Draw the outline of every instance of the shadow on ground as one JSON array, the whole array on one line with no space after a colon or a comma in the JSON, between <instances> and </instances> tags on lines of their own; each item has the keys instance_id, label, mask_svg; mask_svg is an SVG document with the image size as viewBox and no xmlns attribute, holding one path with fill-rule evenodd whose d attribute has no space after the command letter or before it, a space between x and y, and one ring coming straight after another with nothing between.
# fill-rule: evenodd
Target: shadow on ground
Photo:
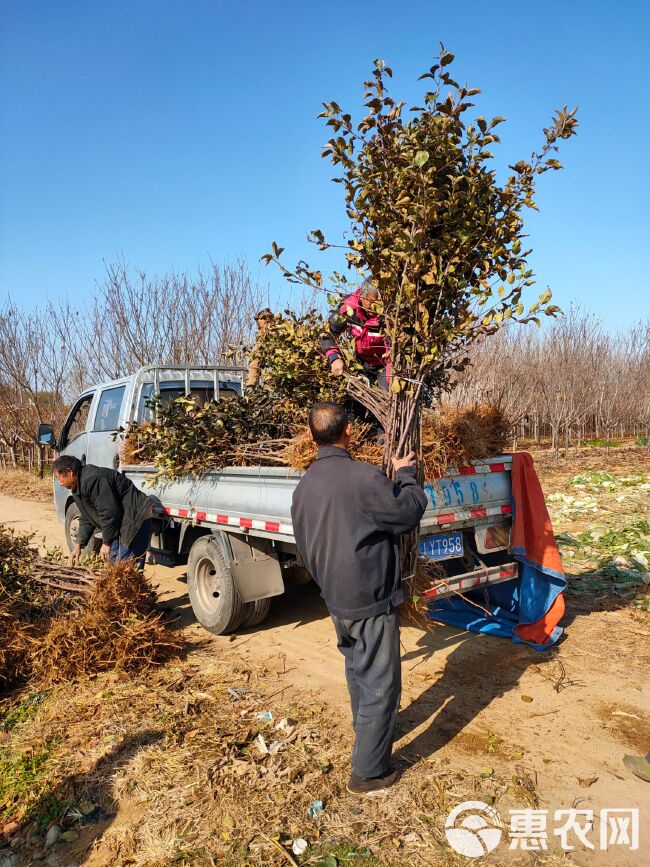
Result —
<instances>
[{"instance_id":1,"label":"shadow on ground","mask_svg":"<svg viewBox=\"0 0 650 867\"><path fill-rule=\"evenodd\" d=\"M397 749L396 760L411 764L436 753L467 728L478 715L495 700L517 687L524 672L529 665L544 665L552 662L565 639L541 654L525 644L514 644L506 639L460 631L454 627L438 625L430 632L423 626L415 649L410 649L402 656L403 674L405 678L421 664L445 652L444 669L419 696L399 713L397 738L401 738L424 726L411 742ZM239 636L285 627L294 628L329 618L328 612L314 582L304 585L288 585L286 593L273 599L268 617L260 626L238 631ZM566 593L567 611L561 625L569 632L575 620L605 610L614 610L629 606L631 600L615 593L600 590L597 595L585 590L584 575L568 576L580 593ZM187 595L183 593L173 598L165 598L163 605L179 617L178 624L183 627L196 622Z\"/></svg>"},{"instance_id":2,"label":"shadow on ground","mask_svg":"<svg viewBox=\"0 0 650 867\"><path fill-rule=\"evenodd\" d=\"M459 734L493 701L516 687L527 665L540 663L540 655L529 646L509 644L506 640L457 631L454 627L439 627L433 632L423 632L418 641L418 648L403 655L403 669L405 673L415 670L419 663L429 659L452 643L455 647L446 657L444 670L426 689L399 714L397 737L401 738L435 718L407 744L399 748L395 755L396 760L410 764L429 757L445 746Z\"/></svg>"},{"instance_id":3,"label":"shadow on ground","mask_svg":"<svg viewBox=\"0 0 650 867\"><path fill-rule=\"evenodd\" d=\"M65 809L60 827L64 833L67 828L79 835L78 839L71 842L56 842L47 853L60 858L60 864L83 865L91 854L93 843L100 838L115 819L114 806L113 781L115 774L141 750L161 740L163 736L161 732L146 728L137 734L124 738L86 772L69 775L46 792L30 813L30 817L36 816L59 815ZM45 851L45 840L43 835L34 845L25 845L22 864L39 863L33 859L34 852ZM78 806L86 802L94 808L87 816L80 816ZM24 824L29 826L31 819Z\"/></svg>"}]
</instances>

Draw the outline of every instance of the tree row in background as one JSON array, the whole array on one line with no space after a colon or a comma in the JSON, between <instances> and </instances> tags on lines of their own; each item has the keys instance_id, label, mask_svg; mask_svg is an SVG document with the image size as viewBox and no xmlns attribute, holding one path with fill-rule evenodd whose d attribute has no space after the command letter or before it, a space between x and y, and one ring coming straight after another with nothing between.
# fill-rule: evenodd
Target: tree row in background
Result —
<instances>
[{"instance_id":1,"label":"tree row in background","mask_svg":"<svg viewBox=\"0 0 650 867\"><path fill-rule=\"evenodd\" d=\"M513 449L524 440L550 444L557 454L593 440L606 447L615 440L636 439L641 444L647 444L650 430L650 322L642 323L625 331L610 332L596 316L577 309L572 309L544 329L508 330L473 348L470 367L462 374L456 388L448 399L457 405L488 403L501 405L513 426Z\"/></svg>"},{"instance_id":2,"label":"tree row in background","mask_svg":"<svg viewBox=\"0 0 650 867\"><path fill-rule=\"evenodd\" d=\"M53 422L59 431L71 401L87 386L127 375L147 364L219 364L229 346L248 343L255 312L264 304L264 293L252 279L245 264L213 265L208 273L175 273L159 278L150 278L143 272L131 272L122 261L107 267L105 282L97 285L95 293L79 303L68 300L50 303L36 311L24 311L13 298L0 305L0 464L8 466L33 460L36 430L40 422Z\"/></svg>"},{"instance_id":3,"label":"tree row in background","mask_svg":"<svg viewBox=\"0 0 650 867\"><path fill-rule=\"evenodd\" d=\"M176 274L153 280L140 273L133 279L123 264L108 267L106 280L86 307L68 301L26 313L9 299L0 309L0 465L10 466L35 460L34 434L40 422L47 421L60 428L71 402L87 385L124 376L147 364L212 364L220 362L230 346L249 343L254 312L264 304L264 295L242 264L215 267L208 275ZM602 444L623 439L647 442L650 424L650 322L621 332L610 332L597 317L574 308L540 330L533 327L509 329L473 346L470 366L460 374L455 388L444 400L455 405L491 404L500 406L512 422L513 449L531 442L553 446L557 453L596 439Z\"/></svg>"}]
</instances>

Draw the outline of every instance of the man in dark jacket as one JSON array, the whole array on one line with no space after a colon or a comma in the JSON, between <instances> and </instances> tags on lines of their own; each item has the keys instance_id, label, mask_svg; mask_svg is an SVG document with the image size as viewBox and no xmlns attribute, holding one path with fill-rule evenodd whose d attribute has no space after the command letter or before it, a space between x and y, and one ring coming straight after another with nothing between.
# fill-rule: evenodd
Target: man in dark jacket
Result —
<instances>
[{"instance_id":1,"label":"man in dark jacket","mask_svg":"<svg viewBox=\"0 0 650 867\"><path fill-rule=\"evenodd\" d=\"M318 403L311 409L309 423L313 439L319 446L317 457L294 490L292 509L293 531L302 560L320 588L336 629L339 649L344 656L356 738L348 790L356 794L373 794L395 783L399 775L389 766L401 691L401 678L398 605L403 601L399 551L399 535L417 526L427 506L426 494L415 479L414 454L393 461L398 481L393 482L377 467L352 459L348 452L350 424L343 408L331 403Z\"/></svg>"},{"instance_id":2,"label":"man in dark jacket","mask_svg":"<svg viewBox=\"0 0 650 867\"><path fill-rule=\"evenodd\" d=\"M150 541L152 504L148 497L136 488L127 477L111 468L82 464L76 457L62 456L53 461L52 472L58 482L72 492L73 499L80 513L76 543L71 553L70 561L73 565L78 563L82 550L89 542L97 528L102 534L101 557L112 562L127 559L135 559L143 568L145 555Z\"/></svg>"}]
</instances>

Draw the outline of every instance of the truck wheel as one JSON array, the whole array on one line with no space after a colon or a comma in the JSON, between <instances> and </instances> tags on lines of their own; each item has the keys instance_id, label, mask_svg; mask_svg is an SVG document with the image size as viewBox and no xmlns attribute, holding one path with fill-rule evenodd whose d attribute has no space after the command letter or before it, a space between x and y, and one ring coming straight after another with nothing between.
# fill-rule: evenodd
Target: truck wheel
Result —
<instances>
[{"instance_id":1,"label":"truck wheel","mask_svg":"<svg viewBox=\"0 0 650 867\"><path fill-rule=\"evenodd\" d=\"M241 624L242 628L257 626L265 620L269 612L271 600L269 597L251 602L245 604L245 609L243 619Z\"/></svg>"},{"instance_id":2,"label":"truck wheel","mask_svg":"<svg viewBox=\"0 0 650 867\"><path fill-rule=\"evenodd\" d=\"M241 624L245 609L231 573L227 565L218 541L210 536L202 536L193 543L188 559L188 591L193 611L199 622L207 631L219 635L234 631Z\"/></svg>"},{"instance_id":3,"label":"truck wheel","mask_svg":"<svg viewBox=\"0 0 650 867\"><path fill-rule=\"evenodd\" d=\"M65 537L70 552L76 543L80 514L77 505L73 502L67 509L65 517ZM101 546L101 539L94 534L87 546L82 552L82 556L87 555L92 556L99 553Z\"/></svg>"}]
</instances>

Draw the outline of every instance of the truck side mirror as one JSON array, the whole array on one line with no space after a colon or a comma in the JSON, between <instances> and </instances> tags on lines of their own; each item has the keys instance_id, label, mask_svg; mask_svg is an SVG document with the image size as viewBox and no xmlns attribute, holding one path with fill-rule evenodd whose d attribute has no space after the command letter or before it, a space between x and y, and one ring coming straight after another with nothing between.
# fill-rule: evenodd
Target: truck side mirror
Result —
<instances>
[{"instance_id":1,"label":"truck side mirror","mask_svg":"<svg viewBox=\"0 0 650 867\"><path fill-rule=\"evenodd\" d=\"M56 448L56 442L53 425L49 424L43 423L39 425L37 439L38 444L44 446L48 446L52 448Z\"/></svg>"}]
</instances>

